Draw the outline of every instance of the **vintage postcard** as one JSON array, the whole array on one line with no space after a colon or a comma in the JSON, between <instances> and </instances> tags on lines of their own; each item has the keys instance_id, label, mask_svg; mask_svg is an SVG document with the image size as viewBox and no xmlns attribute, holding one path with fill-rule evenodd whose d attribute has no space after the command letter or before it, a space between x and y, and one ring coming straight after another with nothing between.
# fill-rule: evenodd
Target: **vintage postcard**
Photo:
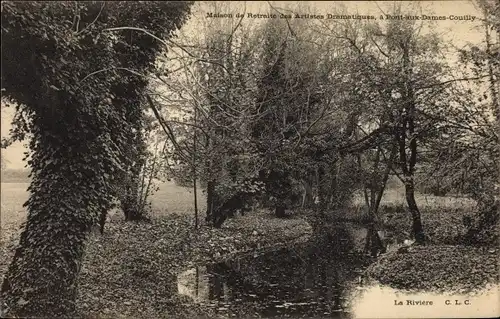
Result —
<instances>
[{"instance_id":1,"label":"vintage postcard","mask_svg":"<svg viewBox=\"0 0 500 319\"><path fill-rule=\"evenodd\" d=\"M500 168L500 3L495 0L454 1L2 1L2 62L0 318L492 318L500 316L499 250Z\"/></svg>"}]
</instances>

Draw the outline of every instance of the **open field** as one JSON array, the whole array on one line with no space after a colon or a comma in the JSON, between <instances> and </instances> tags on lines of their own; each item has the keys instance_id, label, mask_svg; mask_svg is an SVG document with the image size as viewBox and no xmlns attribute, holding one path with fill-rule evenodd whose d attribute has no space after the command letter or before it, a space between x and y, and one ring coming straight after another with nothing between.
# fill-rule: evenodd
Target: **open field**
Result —
<instances>
[{"instance_id":1,"label":"open field","mask_svg":"<svg viewBox=\"0 0 500 319\"><path fill-rule=\"evenodd\" d=\"M23 205L25 203L29 196L27 189L29 185L28 183L1 183L1 204L0 217L2 230L11 226L19 225L25 220L26 216L26 211ZM2 238L3 236L3 230L2 232Z\"/></svg>"},{"instance_id":2,"label":"open field","mask_svg":"<svg viewBox=\"0 0 500 319\"><path fill-rule=\"evenodd\" d=\"M194 215L194 197L192 189L178 186L173 182L159 183L159 190L151 198L153 217L158 217L174 213L182 215ZM2 181L1 186L1 221L2 229L11 225L19 225L26 219L26 211L23 205L28 198L27 188L30 184L26 181L21 183L13 180L7 180L7 182ZM419 206L422 211L424 223L428 214L426 212L432 212L432 216L428 216L433 219L440 218L442 214L452 211L457 211L456 219L460 219L464 214L468 214L474 210L475 206L475 202L469 198L451 197L442 197L430 195L417 194L416 199ZM385 193L381 203L381 211L388 207L397 208L402 211L406 206L404 194L404 189L389 189ZM354 209L349 212L344 212L351 217L360 217L363 213L364 200L362 196L356 195L353 205ZM202 190L198 190L198 206L199 216L203 217L205 213L206 205L205 195Z\"/></svg>"},{"instance_id":3,"label":"open field","mask_svg":"<svg viewBox=\"0 0 500 319\"><path fill-rule=\"evenodd\" d=\"M194 214L194 209L193 190L178 186L171 182L167 182L159 185L159 190L151 198L153 213L153 217L158 217L167 214L175 213L183 215ZM29 185L28 181L20 183L10 181L1 183L1 222L2 230L16 225L20 225L26 218L26 210L23 206L29 196L27 189ZM204 193L200 189L198 192L198 208L201 217L204 215L206 205Z\"/></svg>"},{"instance_id":4,"label":"open field","mask_svg":"<svg viewBox=\"0 0 500 319\"><path fill-rule=\"evenodd\" d=\"M173 182L167 182L159 184L159 190L152 196L151 201L153 213L153 216L157 217L162 215L171 213L184 214L194 214L194 199L193 188L190 189L178 186ZM198 211L201 212L200 216L204 214L206 207L206 201L205 196L201 189L197 193Z\"/></svg>"},{"instance_id":5,"label":"open field","mask_svg":"<svg viewBox=\"0 0 500 319\"><path fill-rule=\"evenodd\" d=\"M2 183L26 183L29 181L29 177L30 170L24 169L5 169L7 170L2 170L0 175L0 179Z\"/></svg>"},{"instance_id":6,"label":"open field","mask_svg":"<svg viewBox=\"0 0 500 319\"><path fill-rule=\"evenodd\" d=\"M428 194L424 194L416 193L415 196L419 208L424 209L430 207L440 207L450 209L474 208L476 204L474 200L465 197L449 196L436 196ZM381 206L406 206L405 191L403 187L386 189L381 201ZM353 203L356 206L362 206L365 204L363 194L356 194Z\"/></svg>"},{"instance_id":7,"label":"open field","mask_svg":"<svg viewBox=\"0 0 500 319\"><path fill-rule=\"evenodd\" d=\"M422 219L426 233L430 236L431 243L442 244L454 244L457 238L466 231L462 221L463 217L472 214L475 208L475 202L467 198L443 197L428 195L417 194L416 199L422 213ZM27 191L28 183L10 183L1 183L1 224L2 228L1 237L1 242L5 242L15 233L19 231L19 227L26 218L26 211L23 205L29 195ZM191 216L194 222L194 198L192 189L177 186L174 182L159 183L159 190L151 197L152 209L152 217L157 218L174 214L185 216ZM402 240L410 237L410 230L411 220L406 208L403 189L394 188L386 191L380 206L379 216L384 228L396 230L395 236ZM361 220L365 212L364 203L362 196L356 196L353 205L349 210L340 213L345 217L355 220ZM199 189L198 194L198 210L201 224L205 216L206 202L204 193ZM123 215L119 212L112 217L118 220L123 219Z\"/></svg>"}]
</instances>

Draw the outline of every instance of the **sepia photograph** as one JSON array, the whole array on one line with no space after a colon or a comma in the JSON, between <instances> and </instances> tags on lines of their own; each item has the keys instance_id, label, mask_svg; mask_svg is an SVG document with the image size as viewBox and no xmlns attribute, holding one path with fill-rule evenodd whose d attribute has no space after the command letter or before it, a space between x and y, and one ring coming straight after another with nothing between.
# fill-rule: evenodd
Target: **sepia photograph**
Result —
<instances>
[{"instance_id":1,"label":"sepia photograph","mask_svg":"<svg viewBox=\"0 0 500 319\"><path fill-rule=\"evenodd\" d=\"M499 0L465 0L457 1L1 1L1 101L0 318L152 319L299 318L375 319L394 318L499 318L500 312L500 4Z\"/></svg>"}]
</instances>

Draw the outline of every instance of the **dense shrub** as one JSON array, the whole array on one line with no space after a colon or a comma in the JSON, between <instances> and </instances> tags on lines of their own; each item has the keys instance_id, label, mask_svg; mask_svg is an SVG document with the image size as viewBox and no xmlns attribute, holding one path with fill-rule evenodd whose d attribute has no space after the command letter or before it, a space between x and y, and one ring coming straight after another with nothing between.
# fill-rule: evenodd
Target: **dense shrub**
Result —
<instances>
[{"instance_id":1,"label":"dense shrub","mask_svg":"<svg viewBox=\"0 0 500 319\"><path fill-rule=\"evenodd\" d=\"M477 212L471 217L466 216L463 221L465 226L467 227L467 231L464 236L459 239L465 244L479 246L494 246L498 245L499 233L500 201L491 198L480 202Z\"/></svg>"},{"instance_id":2,"label":"dense shrub","mask_svg":"<svg viewBox=\"0 0 500 319\"><path fill-rule=\"evenodd\" d=\"M396 252L385 255L367 269L367 273L369 277L393 288L408 290L415 290L457 292L466 292L483 288L489 283L498 282L498 270L496 249L492 249L488 251L480 248L461 246L415 246L404 252Z\"/></svg>"}]
</instances>

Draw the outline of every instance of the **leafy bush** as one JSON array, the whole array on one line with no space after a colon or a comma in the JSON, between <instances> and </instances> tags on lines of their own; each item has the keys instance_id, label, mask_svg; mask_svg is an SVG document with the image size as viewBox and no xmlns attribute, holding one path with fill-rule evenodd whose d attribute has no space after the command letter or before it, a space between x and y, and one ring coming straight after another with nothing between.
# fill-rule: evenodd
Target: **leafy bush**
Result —
<instances>
[{"instance_id":1,"label":"leafy bush","mask_svg":"<svg viewBox=\"0 0 500 319\"><path fill-rule=\"evenodd\" d=\"M411 290L458 292L467 292L483 288L489 283L498 282L498 275L497 254L495 249L487 250L473 247L459 246L416 246L410 248L406 253L394 252L382 257L367 269L367 273L370 278L378 281L382 284L398 289Z\"/></svg>"},{"instance_id":2,"label":"leafy bush","mask_svg":"<svg viewBox=\"0 0 500 319\"><path fill-rule=\"evenodd\" d=\"M488 246L492 245L494 246L498 245L499 234L500 200L489 199L485 199L479 203L477 212L471 217L466 216L464 219L464 223L467 227L467 231L461 240L465 244L480 246Z\"/></svg>"}]
</instances>

